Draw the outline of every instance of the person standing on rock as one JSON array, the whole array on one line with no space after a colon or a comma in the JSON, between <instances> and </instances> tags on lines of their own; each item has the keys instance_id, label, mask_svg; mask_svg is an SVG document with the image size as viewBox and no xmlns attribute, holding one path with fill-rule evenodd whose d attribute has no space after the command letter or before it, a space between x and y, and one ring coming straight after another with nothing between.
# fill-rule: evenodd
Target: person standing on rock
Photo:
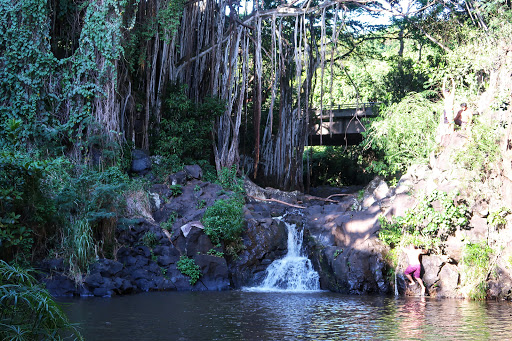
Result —
<instances>
[{"instance_id":1,"label":"person standing on rock","mask_svg":"<svg viewBox=\"0 0 512 341\"><path fill-rule=\"evenodd\" d=\"M472 122L472 118L473 116L471 111L468 107L466 103L461 103L461 108L458 112L455 119L455 124L459 126L464 130L469 130Z\"/></svg>"},{"instance_id":2,"label":"person standing on rock","mask_svg":"<svg viewBox=\"0 0 512 341\"><path fill-rule=\"evenodd\" d=\"M420 259L420 255L427 253L422 249L414 245L410 245L406 248L403 249L406 254L408 259L408 266L404 273L409 281L409 285L413 285L414 281L411 275L412 274L421 287L422 296L425 295L425 287L421 278L420 279L421 266Z\"/></svg>"}]
</instances>

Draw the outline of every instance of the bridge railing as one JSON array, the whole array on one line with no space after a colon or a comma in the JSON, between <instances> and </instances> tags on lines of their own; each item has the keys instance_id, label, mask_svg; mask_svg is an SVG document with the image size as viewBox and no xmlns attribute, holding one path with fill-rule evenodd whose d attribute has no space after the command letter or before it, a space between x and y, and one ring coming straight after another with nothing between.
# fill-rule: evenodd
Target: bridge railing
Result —
<instances>
[{"instance_id":1,"label":"bridge railing","mask_svg":"<svg viewBox=\"0 0 512 341\"><path fill-rule=\"evenodd\" d=\"M340 104L324 105L322 108L324 111L329 110L335 110L352 109L367 108L376 106L382 104L382 102L367 102L363 103L358 103L360 104L354 103L344 103ZM312 110L320 110L320 107L315 107L317 108L312 108Z\"/></svg>"}]
</instances>

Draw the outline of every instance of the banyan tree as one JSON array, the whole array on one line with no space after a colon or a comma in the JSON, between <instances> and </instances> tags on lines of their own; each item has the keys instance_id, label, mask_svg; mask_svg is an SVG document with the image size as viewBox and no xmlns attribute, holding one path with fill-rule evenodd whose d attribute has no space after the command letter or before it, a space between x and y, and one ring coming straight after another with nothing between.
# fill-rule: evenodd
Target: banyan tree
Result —
<instances>
[{"instance_id":1,"label":"banyan tree","mask_svg":"<svg viewBox=\"0 0 512 341\"><path fill-rule=\"evenodd\" d=\"M145 40L146 62L138 71L138 80L130 79L130 73L126 72L122 81L123 96L127 97L143 89L144 97L144 109L137 111L135 106L125 106L123 116L132 118L132 122L127 122L127 137L132 138L136 134L134 120L139 119L143 125L140 147L147 149L152 122L158 122L161 116L164 89L171 84L186 84L189 97L198 102L207 95L217 96L227 103L225 113L216 120L213 130L215 163L217 170L234 165L242 165L245 172L256 178L264 179L266 184L285 189L302 189L304 147L307 143L312 87L317 70L321 70L321 78L324 78L324 68L332 66L334 58L329 58L331 65L326 62L326 55L334 51L339 32L344 29L344 13L347 5L356 3L345 1L293 1L286 3L252 3L243 7L238 2L222 0L192 0L184 4L182 13L178 16L179 24L156 29L153 38ZM162 12L172 10L171 4L161 0L142 0L138 5L136 21L139 25L149 22L152 16L156 23ZM239 148L242 122L247 120L249 116L253 126L251 155L241 155Z\"/></svg>"},{"instance_id":2,"label":"banyan tree","mask_svg":"<svg viewBox=\"0 0 512 341\"><path fill-rule=\"evenodd\" d=\"M207 95L219 98L226 104L224 113L216 119L212 130L213 156L217 170L235 165L251 176L263 180L265 184L284 189L302 189L304 147L307 143L310 107L315 78L320 77L323 85L324 69L332 68L338 35L346 29L344 20L347 6L363 6L365 1L328 0L276 2L246 2L244 6L237 0L119 0L2 0L0 27L7 40L0 40L0 61L4 76L0 77L0 117L4 121L18 118L26 124L35 124L32 141L55 139L72 149L77 159L86 156L83 150L96 151L95 157L105 157L108 144L132 141L137 148L149 149L153 132L159 129L168 89L176 85L184 86L188 98L199 104ZM88 136L88 146L81 142ZM23 28L23 34L19 34L16 28Z\"/></svg>"}]
</instances>

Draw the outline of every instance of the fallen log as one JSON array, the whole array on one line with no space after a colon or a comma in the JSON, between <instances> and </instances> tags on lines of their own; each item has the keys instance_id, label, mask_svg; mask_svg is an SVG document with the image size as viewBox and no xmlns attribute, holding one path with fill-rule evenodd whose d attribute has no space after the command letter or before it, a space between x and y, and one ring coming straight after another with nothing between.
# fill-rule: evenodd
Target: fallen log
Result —
<instances>
[{"instance_id":1,"label":"fallen log","mask_svg":"<svg viewBox=\"0 0 512 341\"><path fill-rule=\"evenodd\" d=\"M247 195L247 196L252 198L256 200L266 201L275 202L285 205L290 206L296 208L304 209L305 207L293 204L288 203L280 200L270 198L270 199L256 197L251 195Z\"/></svg>"}]
</instances>

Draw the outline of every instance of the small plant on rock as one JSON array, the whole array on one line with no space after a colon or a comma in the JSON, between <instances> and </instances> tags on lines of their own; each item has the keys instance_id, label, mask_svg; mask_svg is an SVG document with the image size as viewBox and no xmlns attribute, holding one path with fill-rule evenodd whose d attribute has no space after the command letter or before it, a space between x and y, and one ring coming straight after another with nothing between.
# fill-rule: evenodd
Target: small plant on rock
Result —
<instances>
[{"instance_id":1,"label":"small plant on rock","mask_svg":"<svg viewBox=\"0 0 512 341\"><path fill-rule=\"evenodd\" d=\"M200 200L198 200L196 206L197 209L201 209L205 207L206 205L206 200L202 199Z\"/></svg>"},{"instance_id":2,"label":"small plant on rock","mask_svg":"<svg viewBox=\"0 0 512 341\"><path fill-rule=\"evenodd\" d=\"M166 222L165 222L161 224L161 228L167 230L167 231L171 231L172 229L172 227L176 220L178 216L177 212L173 211L170 215Z\"/></svg>"},{"instance_id":3,"label":"small plant on rock","mask_svg":"<svg viewBox=\"0 0 512 341\"><path fill-rule=\"evenodd\" d=\"M195 285L195 284L199 279L202 275L200 268L195 262L194 258L189 258L185 255L181 255L180 259L176 264L178 269L181 273L190 277L189 282L191 285Z\"/></svg>"},{"instance_id":4,"label":"small plant on rock","mask_svg":"<svg viewBox=\"0 0 512 341\"><path fill-rule=\"evenodd\" d=\"M157 245L158 241L154 232L150 231L149 231L145 233L142 239L143 244L148 247L152 249L153 248Z\"/></svg>"},{"instance_id":5,"label":"small plant on rock","mask_svg":"<svg viewBox=\"0 0 512 341\"><path fill-rule=\"evenodd\" d=\"M512 213L511 212L508 208L504 207L502 207L495 212L491 212L487 218L487 224L491 226L498 230L505 227L507 223L506 216Z\"/></svg>"},{"instance_id":6,"label":"small plant on rock","mask_svg":"<svg viewBox=\"0 0 512 341\"><path fill-rule=\"evenodd\" d=\"M224 253L220 251L218 251L214 249L210 249L207 253L209 255L211 255L217 257L222 257L220 258L224 257Z\"/></svg>"},{"instance_id":7,"label":"small plant on rock","mask_svg":"<svg viewBox=\"0 0 512 341\"><path fill-rule=\"evenodd\" d=\"M178 196L182 194L183 190L182 185L176 184L177 185L173 185L169 186L170 191L172 196Z\"/></svg>"}]
</instances>

